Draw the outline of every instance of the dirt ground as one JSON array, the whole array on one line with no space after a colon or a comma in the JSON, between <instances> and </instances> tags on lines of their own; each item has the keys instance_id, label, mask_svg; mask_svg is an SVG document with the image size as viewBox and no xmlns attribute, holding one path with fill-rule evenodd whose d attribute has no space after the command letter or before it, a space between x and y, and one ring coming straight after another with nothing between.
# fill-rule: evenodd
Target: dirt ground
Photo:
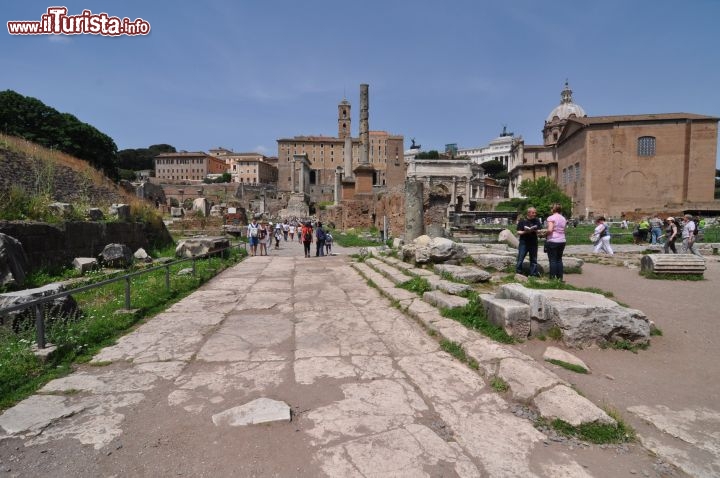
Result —
<instances>
[{"instance_id":1,"label":"dirt ground","mask_svg":"<svg viewBox=\"0 0 720 478\"><path fill-rule=\"evenodd\" d=\"M555 366L556 373L573 384L586 396L598 404L604 404L614 409L642 435L657 433L655 429L627 411L628 407L640 405L655 406L663 405L673 410L702 409L717 410L720 402L720 351L718 334L720 330L720 258L706 255L707 268L704 281L650 280L639 275L638 270L622 266L623 259L637 260L637 255L618 255L614 259L615 265L586 263L581 274L565 275L566 282L579 287L593 287L612 292L615 300L642 311L662 330L662 336L652 336L650 348L636 352L620 350L592 348L571 351L588 365L593 372L588 375L580 375ZM540 361L545 348L553 341L531 340L516 347Z\"/></svg>"}]
</instances>

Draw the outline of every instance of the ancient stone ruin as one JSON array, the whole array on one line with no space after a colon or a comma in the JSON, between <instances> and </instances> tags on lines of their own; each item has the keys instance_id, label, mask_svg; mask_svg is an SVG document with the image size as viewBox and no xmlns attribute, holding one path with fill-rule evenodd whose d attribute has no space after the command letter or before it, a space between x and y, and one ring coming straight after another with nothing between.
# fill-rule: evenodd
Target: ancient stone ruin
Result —
<instances>
[{"instance_id":1,"label":"ancient stone ruin","mask_svg":"<svg viewBox=\"0 0 720 478\"><path fill-rule=\"evenodd\" d=\"M581 291L557 290L539 290L529 289L517 283L501 285L495 294L482 294L481 298L489 320L493 323L505 329L508 334L518 339L524 339L548 334L550 330L555 328L560 331L562 343L572 347L581 347L606 344L619 341L626 341L632 344L647 344L650 336L650 322L642 311L621 306L615 302L599 294Z\"/></svg>"}]
</instances>

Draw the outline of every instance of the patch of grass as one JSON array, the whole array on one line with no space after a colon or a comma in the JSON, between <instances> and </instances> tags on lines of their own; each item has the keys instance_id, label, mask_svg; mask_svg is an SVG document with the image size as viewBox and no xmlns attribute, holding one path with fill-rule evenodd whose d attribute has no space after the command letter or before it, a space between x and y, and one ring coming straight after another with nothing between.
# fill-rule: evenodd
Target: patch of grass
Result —
<instances>
[{"instance_id":1,"label":"patch of grass","mask_svg":"<svg viewBox=\"0 0 720 478\"><path fill-rule=\"evenodd\" d=\"M650 331L650 335L653 336L662 336L663 334L662 330L660 328L656 327L652 327Z\"/></svg>"},{"instance_id":2,"label":"patch of grass","mask_svg":"<svg viewBox=\"0 0 720 478\"><path fill-rule=\"evenodd\" d=\"M467 363L470 368L477 371L479 370L479 363L475 359L468 357Z\"/></svg>"},{"instance_id":3,"label":"patch of grass","mask_svg":"<svg viewBox=\"0 0 720 478\"><path fill-rule=\"evenodd\" d=\"M443 338L440 343L441 348L446 352L450 354L454 357L463 362L467 362L467 356L462 346L455 342Z\"/></svg>"},{"instance_id":4,"label":"patch of grass","mask_svg":"<svg viewBox=\"0 0 720 478\"><path fill-rule=\"evenodd\" d=\"M550 339L558 341L562 339L562 331L559 327L555 326L548 330L547 335Z\"/></svg>"},{"instance_id":5,"label":"patch of grass","mask_svg":"<svg viewBox=\"0 0 720 478\"><path fill-rule=\"evenodd\" d=\"M574 372L582 374L589 374L588 370L583 367L579 365L569 363L564 361L553 359L547 359L547 361L553 364Z\"/></svg>"},{"instance_id":6,"label":"patch of grass","mask_svg":"<svg viewBox=\"0 0 720 478\"><path fill-rule=\"evenodd\" d=\"M490 382L490 386L497 392L501 393L505 392L509 390L509 386L501 377L495 376L494 376Z\"/></svg>"},{"instance_id":7,"label":"patch of grass","mask_svg":"<svg viewBox=\"0 0 720 478\"><path fill-rule=\"evenodd\" d=\"M366 281L367 285L373 288L378 288L376 284L371 279L367 279Z\"/></svg>"},{"instance_id":8,"label":"patch of grass","mask_svg":"<svg viewBox=\"0 0 720 478\"><path fill-rule=\"evenodd\" d=\"M34 324L30 324L17 334L3 328L0 332L0 410L9 407L33 393L48 381L69 374L74 363L87 362L103 347L114 343L116 339L141 320L165 309L171 304L188 295L220 271L237 263L243 255L234 249L226 258L216 257L196 261L196 276L178 276L177 272L188 265L184 263L171 266L171 289L165 288L165 270L159 269L133 278L131 284L131 306L139 311L134 314L116 314L117 310L124 309L124 281L115 283L73 295L83 313L77 320L46 320L46 340L59 348L47 362L42 362L29 350L34 338Z\"/></svg>"},{"instance_id":9,"label":"patch of grass","mask_svg":"<svg viewBox=\"0 0 720 478\"><path fill-rule=\"evenodd\" d=\"M426 292L432 290L429 283L425 278L419 277L414 277L409 280L398 285L397 287L413 292L420 296L421 296Z\"/></svg>"},{"instance_id":10,"label":"patch of grass","mask_svg":"<svg viewBox=\"0 0 720 478\"><path fill-rule=\"evenodd\" d=\"M655 280L663 280L686 281L701 281L706 280L702 274L659 274L649 271L641 271L640 275L648 279Z\"/></svg>"},{"instance_id":11,"label":"patch of grass","mask_svg":"<svg viewBox=\"0 0 720 478\"><path fill-rule=\"evenodd\" d=\"M466 256L461 260L461 264L470 265L474 265L475 263L474 259L470 256Z\"/></svg>"},{"instance_id":12,"label":"patch of grass","mask_svg":"<svg viewBox=\"0 0 720 478\"><path fill-rule=\"evenodd\" d=\"M363 263L364 262L369 258L370 258L370 256L366 254L360 255L362 254L352 254L351 257L352 257L354 261Z\"/></svg>"},{"instance_id":13,"label":"patch of grass","mask_svg":"<svg viewBox=\"0 0 720 478\"><path fill-rule=\"evenodd\" d=\"M614 425L594 423L573 426L559 419L555 419L551 423L552 428L562 435L570 437L576 437L595 444L620 443L624 443L634 441L636 437L635 430L630 426L624 422L617 412L610 410L605 411L618 423Z\"/></svg>"},{"instance_id":14,"label":"patch of grass","mask_svg":"<svg viewBox=\"0 0 720 478\"><path fill-rule=\"evenodd\" d=\"M442 316L458 321L467 327L478 331L490 338L499 342L508 344L515 343L515 340L510 336L501 328L489 322L480 298L478 294L472 290L463 295L469 299L469 304L462 308L448 309L441 309Z\"/></svg>"},{"instance_id":15,"label":"patch of grass","mask_svg":"<svg viewBox=\"0 0 720 478\"><path fill-rule=\"evenodd\" d=\"M645 350L649 347L649 343L644 343L636 344L626 340L618 340L616 341L610 342L603 345L602 348L609 348L619 350L625 350L630 351L636 354L638 353L638 350Z\"/></svg>"},{"instance_id":16,"label":"patch of grass","mask_svg":"<svg viewBox=\"0 0 720 478\"><path fill-rule=\"evenodd\" d=\"M339 245L342 247L365 247L378 246L380 243L376 240L369 239L363 238L355 234L351 233L343 232L339 232L333 231L332 234L334 243Z\"/></svg>"}]
</instances>

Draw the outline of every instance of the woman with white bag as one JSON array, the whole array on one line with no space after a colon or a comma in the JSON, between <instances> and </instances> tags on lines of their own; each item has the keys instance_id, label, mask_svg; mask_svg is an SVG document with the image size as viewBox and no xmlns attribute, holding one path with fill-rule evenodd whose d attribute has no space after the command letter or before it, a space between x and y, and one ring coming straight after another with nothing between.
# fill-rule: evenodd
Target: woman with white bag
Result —
<instances>
[{"instance_id":1,"label":"woman with white bag","mask_svg":"<svg viewBox=\"0 0 720 478\"><path fill-rule=\"evenodd\" d=\"M609 255L613 255L614 253L611 247L610 242L611 237L608 225L604 216L600 216L596 221L596 227L593 234L599 236L595 243L594 252L599 254L602 250Z\"/></svg>"}]
</instances>

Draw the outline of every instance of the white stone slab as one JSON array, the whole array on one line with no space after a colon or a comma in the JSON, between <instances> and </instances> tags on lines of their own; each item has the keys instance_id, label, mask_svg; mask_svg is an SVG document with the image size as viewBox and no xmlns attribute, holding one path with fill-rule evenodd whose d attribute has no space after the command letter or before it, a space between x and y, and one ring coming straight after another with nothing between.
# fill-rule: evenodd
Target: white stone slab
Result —
<instances>
[{"instance_id":1,"label":"white stone slab","mask_svg":"<svg viewBox=\"0 0 720 478\"><path fill-rule=\"evenodd\" d=\"M217 426L225 425L232 426L240 426L278 421L290 421L290 407L284 402L270 399L262 397L252 401L246 404L232 408L212 416L213 423Z\"/></svg>"}]
</instances>

